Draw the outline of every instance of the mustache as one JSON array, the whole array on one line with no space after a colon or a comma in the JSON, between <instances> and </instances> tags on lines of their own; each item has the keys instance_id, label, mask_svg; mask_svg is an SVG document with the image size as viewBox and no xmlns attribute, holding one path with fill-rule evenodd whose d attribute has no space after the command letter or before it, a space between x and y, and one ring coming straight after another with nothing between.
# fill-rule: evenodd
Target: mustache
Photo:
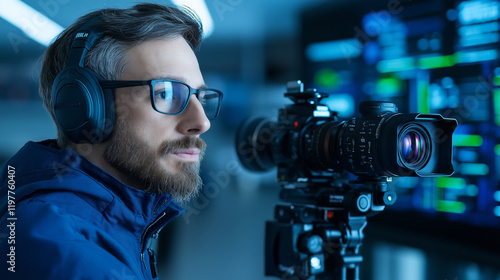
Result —
<instances>
[{"instance_id":1,"label":"mustache","mask_svg":"<svg viewBox=\"0 0 500 280\"><path fill-rule=\"evenodd\" d=\"M165 156L173 152L178 150L185 149L198 148L200 151L200 159L204 153L205 150L207 145L205 141L202 139L198 137L186 137L180 139L167 141L163 142L160 149L160 155Z\"/></svg>"}]
</instances>

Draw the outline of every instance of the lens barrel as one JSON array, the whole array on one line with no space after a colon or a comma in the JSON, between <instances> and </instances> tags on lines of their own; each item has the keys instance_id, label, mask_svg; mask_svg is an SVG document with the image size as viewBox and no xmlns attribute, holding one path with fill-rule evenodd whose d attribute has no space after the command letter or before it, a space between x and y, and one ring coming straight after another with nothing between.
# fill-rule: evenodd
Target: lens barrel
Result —
<instances>
[{"instance_id":1,"label":"lens barrel","mask_svg":"<svg viewBox=\"0 0 500 280\"><path fill-rule=\"evenodd\" d=\"M296 114L280 115L278 122L262 118L246 122L237 133L237 152L241 162L247 169L255 171L265 171L277 166L283 176L278 175L278 181L293 181L314 176L315 172L335 173L346 170L358 176L367 178L408 176L423 177L448 176L454 173L452 162L452 134L457 125L457 121L437 114L412 114L394 113L386 103L377 107L373 102L363 107L364 115L344 121L325 121L324 119L312 117L303 122L303 115L299 122L294 117L299 119Z\"/></svg>"}]
</instances>

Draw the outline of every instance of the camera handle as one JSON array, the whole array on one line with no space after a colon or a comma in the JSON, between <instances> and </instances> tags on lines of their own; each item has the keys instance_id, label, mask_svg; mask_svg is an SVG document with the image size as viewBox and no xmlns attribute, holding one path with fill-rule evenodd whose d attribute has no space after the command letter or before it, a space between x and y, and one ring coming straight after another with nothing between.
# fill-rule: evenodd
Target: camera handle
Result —
<instances>
[{"instance_id":1,"label":"camera handle","mask_svg":"<svg viewBox=\"0 0 500 280\"><path fill-rule=\"evenodd\" d=\"M275 217L277 221L267 222L266 227L266 275L274 275L283 279L312 280L332 279L337 280L359 280L359 266L363 260L360 250L364 237L363 231L367 224L367 217L374 215L384 210L386 205L392 205L396 200L396 194L387 188L387 178L381 179L359 179L345 184L341 187L314 187L284 188L280 191L280 198L284 201L292 203L285 205L276 205L275 210Z\"/></svg>"}]
</instances>

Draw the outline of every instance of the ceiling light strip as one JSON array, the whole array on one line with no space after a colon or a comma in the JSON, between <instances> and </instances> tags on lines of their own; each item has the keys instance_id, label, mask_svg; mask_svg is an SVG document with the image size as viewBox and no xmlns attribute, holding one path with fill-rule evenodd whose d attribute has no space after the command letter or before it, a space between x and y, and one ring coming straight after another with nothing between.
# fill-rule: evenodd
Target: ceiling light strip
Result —
<instances>
[{"instance_id":1,"label":"ceiling light strip","mask_svg":"<svg viewBox=\"0 0 500 280\"><path fill-rule=\"evenodd\" d=\"M47 17L23 2L18 0L3 0L2 8L0 10L0 16L24 32L28 36L39 43L47 47L57 35L63 31L63 27L62 27Z\"/></svg>"}]
</instances>

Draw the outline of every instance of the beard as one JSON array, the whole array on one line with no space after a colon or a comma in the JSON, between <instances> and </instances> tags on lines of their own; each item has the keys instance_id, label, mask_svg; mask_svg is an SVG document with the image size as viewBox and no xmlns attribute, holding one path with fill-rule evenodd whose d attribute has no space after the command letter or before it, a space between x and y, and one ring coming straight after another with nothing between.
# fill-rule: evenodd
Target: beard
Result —
<instances>
[{"instance_id":1,"label":"beard","mask_svg":"<svg viewBox=\"0 0 500 280\"><path fill-rule=\"evenodd\" d=\"M200 175L200 164L206 148L206 144L200 137L185 137L177 140L165 141L156 150L149 146L134 133L128 124L118 119L116 122L114 131L104 152L104 158L115 168L119 171L124 178L126 182L145 191L155 193L169 193L175 201L180 203L185 202L197 195L202 186L202 181ZM180 149L188 149L191 148L200 148L199 161L193 162L178 162L175 169L170 170L165 168L161 163L168 155Z\"/></svg>"}]
</instances>

